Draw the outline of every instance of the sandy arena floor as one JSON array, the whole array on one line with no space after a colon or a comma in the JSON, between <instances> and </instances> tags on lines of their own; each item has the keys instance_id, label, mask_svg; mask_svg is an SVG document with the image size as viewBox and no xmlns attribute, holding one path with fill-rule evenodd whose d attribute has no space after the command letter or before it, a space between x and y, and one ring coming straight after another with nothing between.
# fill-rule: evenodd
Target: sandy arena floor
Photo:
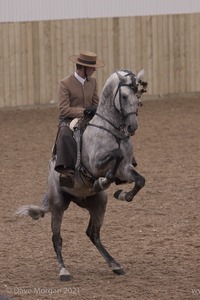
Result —
<instances>
[{"instance_id":1,"label":"sandy arena floor","mask_svg":"<svg viewBox=\"0 0 200 300\"><path fill-rule=\"evenodd\" d=\"M62 224L63 248L64 259L73 278L71 282L60 282L58 278L58 268L51 240L50 214L35 222L28 218L15 216L15 212L18 207L25 204L40 204L46 188L47 167L57 128L58 108L45 108L0 110L1 156L1 166L0 173L1 179L0 218L1 222L0 237L1 242L0 281L0 298L37 300L48 299L113 300L134 299L139 300L200 299L200 132L200 97L193 98L152 100L145 102L139 113L139 128L134 138L135 152L138 163L137 169L146 179L146 185L131 203L119 202L113 198L113 192L119 188L114 185L108 190L109 201L105 218L101 233L103 242L109 251L124 267L127 275L121 276L114 275L85 234L89 218L87 212L72 204L66 213Z\"/></svg>"}]
</instances>

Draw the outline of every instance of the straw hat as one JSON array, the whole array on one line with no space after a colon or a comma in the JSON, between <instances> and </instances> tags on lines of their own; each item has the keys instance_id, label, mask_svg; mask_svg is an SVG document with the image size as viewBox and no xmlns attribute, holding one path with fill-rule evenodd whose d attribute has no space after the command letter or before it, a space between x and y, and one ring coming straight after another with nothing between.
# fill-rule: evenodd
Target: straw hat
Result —
<instances>
[{"instance_id":1,"label":"straw hat","mask_svg":"<svg viewBox=\"0 0 200 300\"><path fill-rule=\"evenodd\" d=\"M104 64L101 60L97 59L97 54L92 52L87 51L83 51L78 54L80 55L73 55L69 57L70 61L72 61L74 63L85 66L90 67L100 68L104 66Z\"/></svg>"}]
</instances>

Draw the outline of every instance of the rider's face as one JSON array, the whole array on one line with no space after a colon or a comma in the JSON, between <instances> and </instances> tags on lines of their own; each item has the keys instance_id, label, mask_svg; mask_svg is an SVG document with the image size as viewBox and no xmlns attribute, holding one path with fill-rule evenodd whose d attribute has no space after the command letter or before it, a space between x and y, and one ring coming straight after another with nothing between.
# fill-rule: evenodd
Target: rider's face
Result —
<instances>
[{"instance_id":1,"label":"rider's face","mask_svg":"<svg viewBox=\"0 0 200 300\"><path fill-rule=\"evenodd\" d=\"M86 67L86 75L89 76L90 76L95 72L96 68L94 67Z\"/></svg>"}]
</instances>

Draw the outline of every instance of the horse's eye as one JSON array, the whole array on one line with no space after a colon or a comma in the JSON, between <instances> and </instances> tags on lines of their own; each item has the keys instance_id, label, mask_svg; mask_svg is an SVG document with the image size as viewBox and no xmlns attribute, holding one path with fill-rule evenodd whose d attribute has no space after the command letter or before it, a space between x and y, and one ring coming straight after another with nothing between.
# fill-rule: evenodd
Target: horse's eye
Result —
<instances>
[{"instance_id":1,"label":"horse's eye","mask_svg":"<svg viewBox=\"0 0 200 300\"><path fill-rule=\"evenodd\" d=\"M122 95L123 100L126 100L127 99L127 95L123 94L125 95Z\"/></svg>"}]
</instances>

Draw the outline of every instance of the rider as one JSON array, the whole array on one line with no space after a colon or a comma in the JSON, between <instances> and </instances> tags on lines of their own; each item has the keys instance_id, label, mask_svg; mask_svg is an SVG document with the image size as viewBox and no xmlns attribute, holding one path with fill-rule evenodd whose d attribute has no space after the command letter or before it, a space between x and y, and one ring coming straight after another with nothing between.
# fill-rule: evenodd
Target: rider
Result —
<instances>
[{"instance_id":1,"label":"rider","mask_svg":"<svg viewBox=\"0 0 200 300\"><path fill-rule=\"evenodd\" d=\"M103 67L104 63L97 58L97 54L89 51L83 51L76 55L69 56L70 61L77 64L75 73L68 76L61 80L59 87L59 108L60 112L59 121L59 127L56 142L56 150L57 158L55 168L56 171L60 173L60 185L72 188L74 185L74 174L76 161L77 147L71 130L69 126L71 121L75 118L81 118L85 114L94 115L98 104L99 98L97 92L97 83L95 78L91 77L97 68Z\"/></svg>"}]
</instances>

